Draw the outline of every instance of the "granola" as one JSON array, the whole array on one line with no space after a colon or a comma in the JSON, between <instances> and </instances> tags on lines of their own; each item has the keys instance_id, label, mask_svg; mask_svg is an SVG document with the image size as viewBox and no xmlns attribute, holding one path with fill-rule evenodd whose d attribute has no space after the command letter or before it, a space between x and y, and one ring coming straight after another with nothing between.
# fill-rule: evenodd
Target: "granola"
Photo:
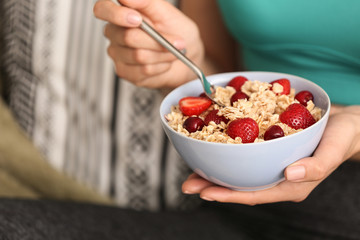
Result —
<instances>
[{"instance_id":1,"label":"granola","mask_svg":"<svg viewBox=\"0 0 360 240\"><path fill-rule=\"evenodd\" d=\"M283 91L283 85L276 83L272 83L248 80L241 86L241 91L247 95L248 99L241 99L232 103L230 99L236 91L233 87L229 86L216 88L215 97L216 101L224 105L220 107L219 105L213 104L203 112L197 116L203 120L213 110L218 110L217 115L225 117L229 122L222 121L218 124L212 121L197 131L191 133L184 128L184 122L190 117L183 114L178 105L172 107L170 113L165 116L171 128L184 135L191 138L210 142L236 144L242 144L242 137L231 138L226 132L227 127L234 119L249 118L255 120L259 128L259 135L253 142L263 142L265 133L268 128L274 125L280 126L286 136L302 131L304 129L295 129L286 124L281 122L279 118L280 114L286 110L290 104L299 103L295 98L295 89L291 88L289 94L281 94ZM312 100L309 100L306 107L313 117L317 122L322 116L322 109L316 107Z\"/></svg>"}]
</instances>

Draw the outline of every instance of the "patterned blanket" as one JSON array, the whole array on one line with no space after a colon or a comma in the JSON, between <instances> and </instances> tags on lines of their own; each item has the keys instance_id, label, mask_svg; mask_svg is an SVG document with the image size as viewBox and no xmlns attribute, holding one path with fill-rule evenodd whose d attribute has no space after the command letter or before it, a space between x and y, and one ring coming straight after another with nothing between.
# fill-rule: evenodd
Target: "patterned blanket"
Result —
<instances>
[{"instance_id":1,"label":"patterned blanket","mask_svg":"<svg viewBox=\"0 0 360 240\"><path fill-rule=\"evenodd\" d=\"M0 3L1 22L0 27L0 70L4 83L4 98L22 128L47 161L56 169L74 178L79 182L96 190L103 195L113 197L119 206L139 209L186 208L193 203L180 192L180 187L189 170L170 144L161 128L158 111L159 105L163 97L159 91L136 87L115 76L111 60L106 56L107 41L102 34L104 23L94 18L92 10L95 0L64 1L48 0L7 0Z\"/></svg>"}]
</instances>

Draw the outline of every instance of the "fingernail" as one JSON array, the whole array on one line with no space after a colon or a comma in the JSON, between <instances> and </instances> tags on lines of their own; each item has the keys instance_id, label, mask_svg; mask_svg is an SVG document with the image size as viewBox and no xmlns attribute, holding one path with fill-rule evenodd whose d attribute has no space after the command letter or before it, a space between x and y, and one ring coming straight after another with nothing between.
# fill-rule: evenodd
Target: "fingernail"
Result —
<instances>
[{"instance_id":1,"label":"fingernail","mask_svg":"<svg viewBox=\"0 0 360 240\"><path fill-rule=\"evenodd\" d=\"M130 12L127 16L127 20L129 24L136 25L140 24L142 20L142 18L139 14L131 12L131 14Z\"/></svg>"},{"instance_id":2,"label":"fingernail","mask_svg":"<svg viewBox=\"0 0 360 240\"><path fill-rule=\"evenodd\" d=\"M305 176L305 167L303 166L291 166L293 167L288 167L286 170L286 174L287 180L293 181L303 179Z\"/></svg>"},{"instance_id":3,"label":"fingernail","mask_svg":"<svg viewBox=\"0 0 360 240\"><path fill-rule=\"evenodd\" d=\"M215 200L208 197L204 196L200 196L203 200L209 201L213 201Z\"/></svg>"},{"instance_id":4,"label":"fingernail","mask_svg":"<svg viewBox=\"0 0 360 240\"><path fill-rule=\"evenodd\" d=\"M173 43L173 44L177 49L181 50L185 49L185 42L182 40L175 40Z\"/></svg>"},{"instance_id":5,"label":"fingernail","mask_svg":"<svg viewBox=\"0 0 360 240\"><path fill-rule=\"evenodd\" d=\"M193 193L187 190L183 191L184 194L193 194Z\"/></svg>"}]
</instances>

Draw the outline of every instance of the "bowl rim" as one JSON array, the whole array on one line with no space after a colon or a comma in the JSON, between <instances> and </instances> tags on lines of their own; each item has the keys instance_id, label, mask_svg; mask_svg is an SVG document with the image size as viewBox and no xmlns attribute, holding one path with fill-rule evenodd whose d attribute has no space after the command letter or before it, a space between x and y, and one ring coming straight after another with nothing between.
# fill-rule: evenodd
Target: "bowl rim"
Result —
<instances>
[{"instance_id":1,"label":"bowl rim","mask_svg":"<svg viewBox=\"0 0 360 240\"><path fill-rule=\"evenodd\" d=\"M299 76L291 74L278 72L260 71L236 71L234 72L227 72L214 74L207 76L208 80L211 82L212 78L213 78L225 75L239 74L279 74L285 77L287 76L291 78L296 78L300 79L317 88L323 93L326 98L328 105L327 109L325 109L325 112L319 121L307 128L299 132L286 136L266 141L253 143L237 144L222 143L214 142L210 142L202 140L191 138L180 133L171 128L167 122L164 115L163 117L161 111L166 101L170 96L172 94L179 89L187 85L194 84L195 81L200 83L198 79L192 80L174 89L163 98L159 109L162 125L178 136L185 139L195 143L200 143L218 146L230 146L228 147L241 146L245 147L258 146L268 144L272 144L279 141L283 141L288 139L293 138L301 134L304 134L317 126L321 124L325 121L324 125L328 120L329 115L331 106L331 102L329 97L325 90L321 87L315 83L309 80Z\"/></svg>"}]
</instances>

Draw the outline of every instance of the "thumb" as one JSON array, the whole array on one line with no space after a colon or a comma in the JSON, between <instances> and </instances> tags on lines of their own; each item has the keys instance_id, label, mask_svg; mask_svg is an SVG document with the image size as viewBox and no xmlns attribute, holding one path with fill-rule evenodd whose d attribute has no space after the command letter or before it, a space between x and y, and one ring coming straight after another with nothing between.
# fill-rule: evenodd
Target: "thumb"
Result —
<instances>
[{"instance_id":1,"label":"thumb","mask_svg":"<svg viewBox=\"0 0 360 240\"><path fill-rule=\"evenodd\" d=\"M286 168L284 173L286 180L293 182L302 182L319 181L325 178L326 176L326 168L319 158L313 157L307 157L309 158L304 158L290 165Z\"/></svg>"},{"instance_id":2,"label":"thumb","mask_svg":"<svg viewBox=\"0 0 360 240\"><path fill-rule=\"evenodd\" d=\"M337 148L326 144L326 141L323 141L315 151L313 156L301 159L294 163L290 165L286 168L284 173L286 180L294 182L302 182L321 181L331 174L341 163L342 159L336 149Z\"/></svg>"},{"instance_id":3,"label":"thumb","mask_svg":"<svg viewBox=\"0 0 360 240\"><path fill-rule=\"evenodd\" d=\"M155 23L156 22L162 22L166 20L172 18L170 17L174 15L179 15L180 11L171 4L166 1L162 0L119 0L119 3L129 8L134 9L138 11L143 15L148 18L151 22Z\"/></svg>"}]
</instances>

